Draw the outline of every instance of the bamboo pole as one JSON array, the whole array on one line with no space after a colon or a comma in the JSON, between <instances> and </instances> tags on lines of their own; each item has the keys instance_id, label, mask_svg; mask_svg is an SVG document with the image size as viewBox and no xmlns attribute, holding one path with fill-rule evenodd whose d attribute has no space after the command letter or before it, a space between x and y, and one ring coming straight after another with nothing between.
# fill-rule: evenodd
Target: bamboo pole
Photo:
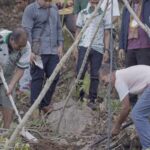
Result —
<instances>
[{"instance_id":1,"label":"bamboo pole","mask_svg":"<svg viewBox=\"0 0 150 150\"><path fill-rule=\"evenodd\" d=\"M9 146L13 146L15 141L18 134L25 125L27 121L32 114L33 112L38 106L44 97L46 93L51 85L56 76L67 60L70 56L74 49L77 45L81 37L89 25L93 18L96 14L98 11L99 5L100 7L100 1L94 12L87 22L86 23L85 25L77 37L77 38L67 52L62 58L58 64L57 65L55 69L52 74L46 82L46 84L45 84L43 89L38 97L35 101L33 105L30 108L21 121L12 134L10 138L6 144L6 150L10 149L9 148Z\"/></svg>"},{"instance_id":2,"label":"bamboo pole","mask_svg":"<svg viewBox=\"0 0 150 150\"><path fill-rule=\"evenodd\" d=\"M94 33L91 41L90 42L89 47L88 47L84 57L83 62L80 69L76 79L73 85L70 90L68 95L67 96L65 104L64 104L62 112L59 120L58 125L56 129L56 133L60 132L59 131L59 128L63 117L64 115L65 109L73 92L76 87L76 86L78 83L82 75L82 73L84 69L86 63L91 49L91 46L98 32L100 26L102 22L102 20L106 12L108 5L109 0L107 0L107 3L104 9L104 11L102 15L99 20L98 24Z\"/></svg>"},{"instance_id":3,"label":"bamboo pole","mask_svg":"<svg viewBox=\"0 0 150 150\"><path fill-rule=\"evenodd\" d=\"M147 25L142 23L140 19L138 18L136 14L131 7L128 1L126 0L122 0L130 13L137 22L139 25L148 35L150 38L150 29Z\"/></svg>"}]
</instances>

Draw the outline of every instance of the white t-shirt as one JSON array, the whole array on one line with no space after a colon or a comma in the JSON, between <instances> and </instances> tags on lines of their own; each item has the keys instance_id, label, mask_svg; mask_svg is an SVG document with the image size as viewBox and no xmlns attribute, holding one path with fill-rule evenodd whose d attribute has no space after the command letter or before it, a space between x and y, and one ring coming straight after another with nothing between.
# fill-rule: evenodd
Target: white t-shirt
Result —
<instances>
[{"instance_id":1,"label":"white t-shirt","mask_svg":"<svg viewBox=\"0 0 150 150\"><path fill-rule=\"evenodd\" d=\"M136 65L138 66L134 66L124 69L123 69L116 71L116 76L115 87L119 95L120 100L122 101L129 93L133 94L137 94L137 95L141 94L146 87L150 84L150 66L142 65Z\"/></svg>"}]
</instances>

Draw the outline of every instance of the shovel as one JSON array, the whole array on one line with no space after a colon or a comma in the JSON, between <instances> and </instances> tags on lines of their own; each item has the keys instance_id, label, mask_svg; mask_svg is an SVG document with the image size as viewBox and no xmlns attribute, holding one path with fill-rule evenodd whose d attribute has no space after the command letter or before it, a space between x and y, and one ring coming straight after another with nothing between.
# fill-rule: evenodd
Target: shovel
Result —
<instances>
[{"instance_id":1,"label":"shovel","mask_svg":"<svg viewBox=\"0 0 150 150\"><path fill-rule=\"evenodd\" d=\"M29 141L36 142L37 144L38 141L39 140L30 133L23 128L20 134ZM20 115L14 102L12 95L8 95L10 101L14 110L16 115L18 118L18 119L19 124L22 120ZM5 79L2 67L0 67L0 76L4 86L6 90L7 92L8 90L8 86Z\"/></svg>"}]
</instances>

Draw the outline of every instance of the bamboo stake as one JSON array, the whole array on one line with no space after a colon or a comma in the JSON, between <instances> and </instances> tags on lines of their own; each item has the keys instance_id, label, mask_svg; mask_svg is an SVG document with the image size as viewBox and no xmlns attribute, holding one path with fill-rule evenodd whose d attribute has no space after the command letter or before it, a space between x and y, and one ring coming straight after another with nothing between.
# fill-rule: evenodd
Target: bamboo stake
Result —
<instances>
[{"instance_id":1,"label":"bamboo stake","mask_svg":"<svg viewBox=\"0 0 150 150\"><path fill-rule=\"evenodd\" d=\"M130 13L132 15L139 25L148 35L150 38L150 29L147 25L142 23L140 19L138 18L136 14L131 7L128 1L126 0L122 0Z\"/></svg>"},{"instance_id":2,"label":"bamboo stake","mask_svg":"<svg viewBox=\"0 0 150 150\"><path fill-rule=\"evenodd\" d=\"M18 134L26 123L29 118L32 114L33 112L38 106L44 97L46 93L51 85L56 76L67 60L70 56L74 49L77 45L81 37L91 22L93 18L96 14L98 11L99 5L98 5L95 10L91 17L89 19L86 23L85 25L77 37L77 38L67 52L62 58L60 62L57 65L55 69L52 74L46 82L46 84L45 84L43 89L38 97L28 111L24 116L22 120L16 128L10 138L6 144L6 150L8 150L10 145L11 146L14 145L14 141L15 141ZM100 5L100 2L99 3Z\"/></svg>"},{"instance_id":3,"label":"bamboo stake","mask_svg":"<svg viewBox=\"0 0 150 150\"><path fill-rule=\"evenodd\" d=\"M95 31L93 35L92 40L90 42L89 47L88 47L84 57L83 62L80 69L76 79L72 87L71 88L69 93L66 99L66 101L63 108L58 124L57 128L56 129L56 133L60 132L59 131L59 128L63 117L64 115L65 109L73 92L76 87L76 86L78 83L82 75L82 73L84 69L86 63L91 49L91 46L98 32L100 26L102 22L102 20L106 12L109 0L107 0L107 4L106 5L103 13L102 16L101 16ZM99 6L100 8L100 4L101 4L100 2Z\"/></svg>"}]
</instances>

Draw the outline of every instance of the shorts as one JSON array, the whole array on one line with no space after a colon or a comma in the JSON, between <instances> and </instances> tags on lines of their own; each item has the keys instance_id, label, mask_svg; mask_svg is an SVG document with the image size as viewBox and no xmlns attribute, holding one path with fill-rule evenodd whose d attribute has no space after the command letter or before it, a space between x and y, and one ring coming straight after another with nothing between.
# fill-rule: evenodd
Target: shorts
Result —
<instances>
[{"instance_id":1,"label":"shorts","mask_svg":"<svg viewBox=\"0 0 150 150\"><path fill-rule=\"evenodd\" d=\"M0 106L1 106L5 108L13 109L13 108L8 96L6 95L6 91L3 85L4 84L0 84ZM14 97L15 96L14 91L12 95Z\"/></svg>"}]
</instances>

